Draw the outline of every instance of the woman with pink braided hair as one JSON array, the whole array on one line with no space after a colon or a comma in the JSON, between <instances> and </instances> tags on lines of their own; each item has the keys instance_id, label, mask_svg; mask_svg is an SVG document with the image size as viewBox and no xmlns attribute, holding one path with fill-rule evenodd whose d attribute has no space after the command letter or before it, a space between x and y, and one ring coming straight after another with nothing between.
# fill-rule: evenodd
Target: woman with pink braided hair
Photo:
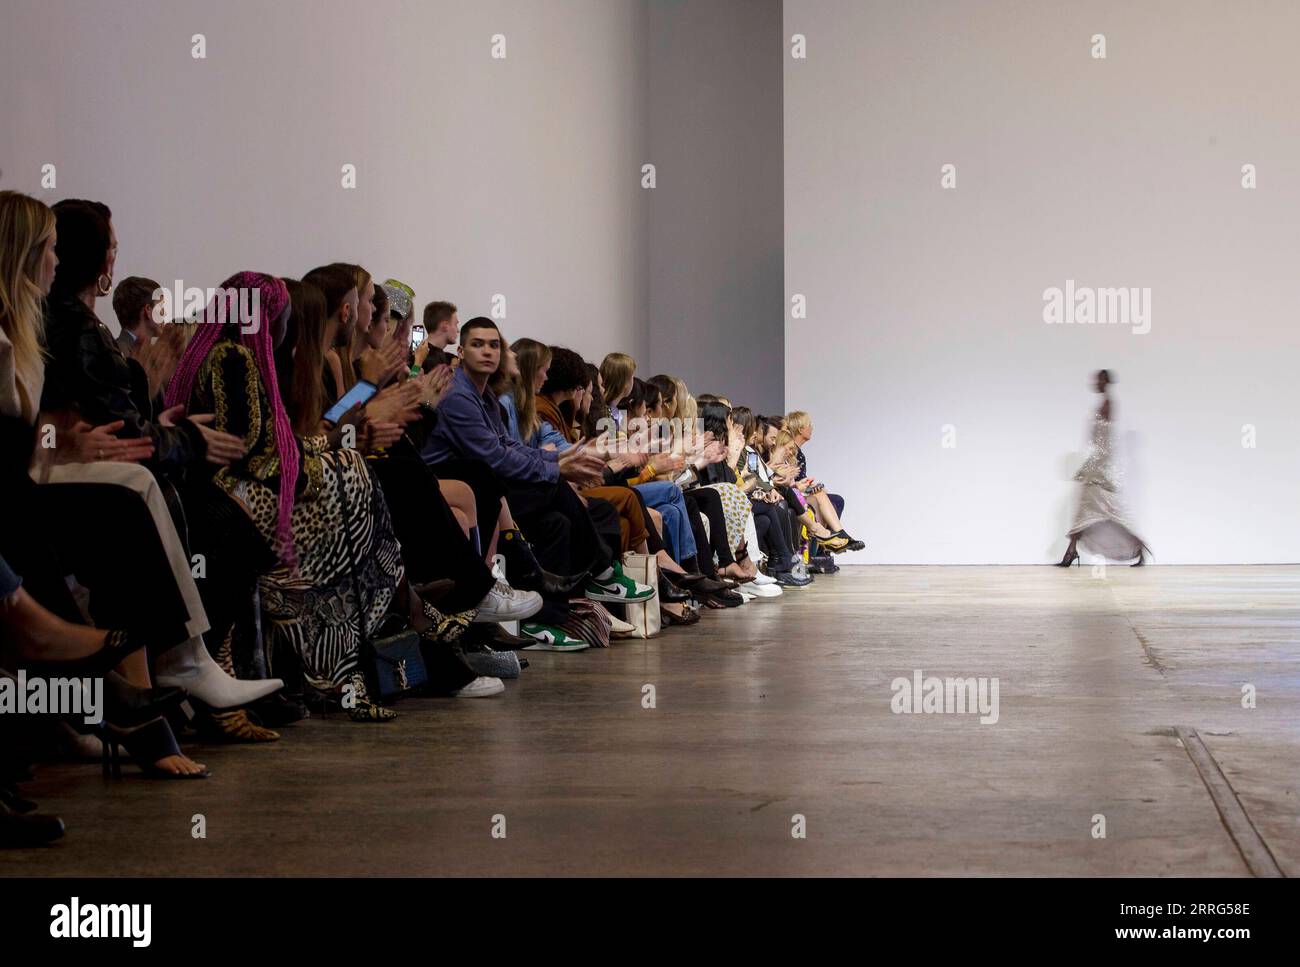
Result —
<instances>
[{"instance_id":1,"label":"woman with pink braided hair","mask_svg":"<svg viewBox=\"0 0 1300 967\"><path fill-rule=\"evenodd\" d=\"M259 579L262 607L279 647L289 647L299 656L306 684L321 692L333 693L350 686L357 701L348 713L357 721L383 721L396 714L368 700L358 664L360 618L372 633L392 605L404 577L400 551L382 495L357 449L328 450L325 435L296 438L277 376L274 350L284 335L292 304L284 280L260 273L242 272L223 282L179 365L167 392L167 405L187 404L192 411L215 413L214 428L239 436L247 447L245 457L213 472L212 482L245 510L279 562Z\"/></svg>"}]
</instances>

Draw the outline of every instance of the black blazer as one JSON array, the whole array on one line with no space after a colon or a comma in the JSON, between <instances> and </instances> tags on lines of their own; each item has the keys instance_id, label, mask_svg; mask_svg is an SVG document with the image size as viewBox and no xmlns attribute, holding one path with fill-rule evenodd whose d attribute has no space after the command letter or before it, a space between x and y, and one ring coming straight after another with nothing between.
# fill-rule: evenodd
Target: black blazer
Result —
<instances>
[{"instance_id":1,"label":"black blazer","mask_svg":"<svg viewBox=\"0 0 1300 967\"><path fill-rule=\"evenodd\" d=\"M157 401L149 399L147 378L139 363L122 355L111 333L82 301L67 295L52 295L46 305L45 334L48 354L41 408L52 410L69 409L79 412L82 419L94 426L124 420L120 437L149 437L154 441L155 453L147 465L161 478L180 483L187 468L204 460L207 445L197 427L184 419L171 428L156 423Z\"/></svg>"}]
</instances>

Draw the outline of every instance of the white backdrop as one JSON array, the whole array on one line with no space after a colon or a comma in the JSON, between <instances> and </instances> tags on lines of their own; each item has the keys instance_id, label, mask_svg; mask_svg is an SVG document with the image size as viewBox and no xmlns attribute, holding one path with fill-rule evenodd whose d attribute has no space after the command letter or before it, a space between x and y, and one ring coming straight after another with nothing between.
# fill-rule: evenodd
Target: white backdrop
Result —
<instances>
[{"instance_id":1,"label":"white backdrop","mask_svg":"<svg viewBox=\"0 0 1300 967\"><path fill-rule=\"evenodd\" d=\"M816 435L807 450L811 472L848 498L847 529L869 542L858 563L1035 563L1060 558L1091 409L1090 372L1108 366L1118 377L1113 396L1133 516L1160 564L1300 561L1300 311L1300 71L1296 70L1300 6L1289 2L1188 2L1098 3L785 0L786 402L813 414ZM1137 335L1132 325L1048 325L1043 321L1044 289L1076 286L1151 288L1151 331ZM1244 164L1256 165L1258 188L1242 188ZM955 165L956 189L941 188L941 167ZM806 297L807 319L791 318L793 296ZM792 57L791 36L806 37L806 59ZM1093 58L1095 34L1105 35L1106 58Z\"/></svg>"},{"instance_id":2,"label":"white backdrop","mask_svg":"<svg viewBox=\"0 0 1300 967\"><path fill-rule=\"evenodd\" d=\"M501 0L376 0L363 4L331 0L5 0L0 37L0 187L27 191L50 203L69 196L102 200L112 208L120 245L117 273L210 287L241 268L298 276L323 261L359 262L378 275L410 282L420 303L441 297L459 303L462 319L489 312L493 294L506 295L505 335L541 337L599 358L613 348L646 357L646 200L639 179L646 152L645 0L569 0L535 4ZM41 189L41 165L56 164L57 189ZM356 165L356 189L343 189L341 165ZM207 59L193 59L191 37L205 35ZM495 34L505 36L504 59L491 57ZM105 299L99 315L114 318Z\"/></svg>"}]
</instances>

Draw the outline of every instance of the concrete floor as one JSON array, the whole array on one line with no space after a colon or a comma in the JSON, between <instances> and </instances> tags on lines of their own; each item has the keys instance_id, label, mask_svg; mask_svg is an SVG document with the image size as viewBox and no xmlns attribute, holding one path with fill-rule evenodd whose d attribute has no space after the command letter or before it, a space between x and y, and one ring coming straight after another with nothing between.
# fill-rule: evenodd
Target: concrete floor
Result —
<instances>
[{"instance_id":1,"label":"concrete floor","mask_svg":"<svg viewBox=\"0 0 1300 967\"><path fill-rule=\"evenodd\" d=\"M1084 568L849 567L783 599L705 615L697 627L578 654L533 653L523 679L492 700L404 701L398 721L377 727L314 718L286 729L279 744L200 749L215 778L201 783L105 782L92 766L47 766L25 790L69 825L64 841L41 851L0 851L0 874L231 874L402 875L491 874L1252 875L1242 850L1273 858L1286 876L1300 875L1300 566L1111 568L1103 578ZM999 678L1000 719L988 726L971 715L895 715L890 682L917 669L928 675ZM1194 729L1226 778L1219 801L1239 802L1259 841L1238 847L1184 745L1171 729ZM1256 686L1257 708L1241 708L1242 683ZM206 817L207 839L191 838L192 816ZM644 684L656 686L656 709L641 707ZM806 839L791 837L794 814L806 817ZM1105 839L1092 836L1095 814L1105 815ZM505 839L491 836L496 815L505 816Z\"/></svg>"}]
</instances>

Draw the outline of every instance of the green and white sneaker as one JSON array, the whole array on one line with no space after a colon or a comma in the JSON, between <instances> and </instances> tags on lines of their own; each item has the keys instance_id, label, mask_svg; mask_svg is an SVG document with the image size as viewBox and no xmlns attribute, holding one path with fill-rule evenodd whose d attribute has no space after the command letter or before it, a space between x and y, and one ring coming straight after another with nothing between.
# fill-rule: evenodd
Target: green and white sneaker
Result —
<instances>
[{"instance_id":1,"label":"green and white sneaker","mask_svg":"<svg viewBox=\"0 0 1300 967\"><path fill-rule=\"evenodd\" d=\"M545 624L524 622L520 624L520 634L536 639L536 644L525 646L522 650L555 651L580 651L590 648L590 644L583 640L572 637L560 628Z\"/></svg>"},{"instance_id":2,"label":"green and white sneaker","mask_svg":"<svg viewBox=\"0 0 1300 967\"><path fill-rule=\"evenodd\" d=\"M625 575L620 565L617 561L612 564L613 574L604 580L593 577L589 579L585 591L585 597L591 600L616 603L635 603L645 601L657 596L657 589L637 582Z\"/></svg>"}]
</instances>

